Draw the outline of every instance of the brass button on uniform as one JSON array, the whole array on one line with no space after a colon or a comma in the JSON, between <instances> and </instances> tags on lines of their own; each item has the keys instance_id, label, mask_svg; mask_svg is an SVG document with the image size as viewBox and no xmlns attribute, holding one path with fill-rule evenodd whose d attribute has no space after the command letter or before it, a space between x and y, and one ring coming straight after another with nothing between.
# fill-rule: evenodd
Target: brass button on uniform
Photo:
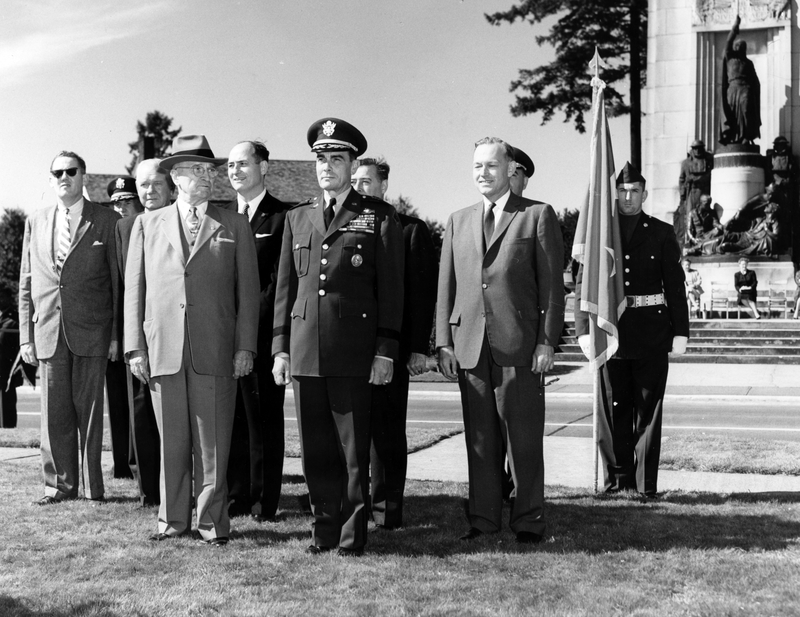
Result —
<instances>
[{"instance_id":1,"label":"brass button on uniform","mask_svg":"<svg viewBox=\"0 0 800 617\"><path fill-rule=\"evenodd\" d=\"M322 258L321 260L321 264L323 265L327 265L328 261L326 258Z\"/></svg>"},{"instance_id":2,"label":"brass button on uniform","mask_svg":"<svg viewBox=\"0 0 800 617\"><path fill-rule=\"evenodd\" d=\"M327 278L325 274L323 273L324 274L320 274L319 278L324 281Z\"/></svg>"},{"instance_id":3,"label":"brass button on uniform","mask_svg":"<svg viewBox=\"0 0 800 617\"><path fill-rule=\"evenodd\" d=\"M320 296L324 296L326 295L326 291L324 289L320 289L318 293L319 293Z\"/></svg>"}]
</instances>

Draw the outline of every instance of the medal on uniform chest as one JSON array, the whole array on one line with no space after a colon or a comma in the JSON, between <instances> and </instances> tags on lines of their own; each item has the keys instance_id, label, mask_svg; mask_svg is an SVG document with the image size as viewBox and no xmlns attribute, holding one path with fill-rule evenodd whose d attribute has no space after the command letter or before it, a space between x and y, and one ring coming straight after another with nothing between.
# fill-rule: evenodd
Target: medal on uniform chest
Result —
<instances>
[{"instance_id":1,"label":"medal on uniform chest","mask_svg":"<svg viewBox=\"0 0 800 617\"><path fill-rule=\"evenodd\" d=\"M358 267L362 265L363 261L363 257L359 254L355 254L351 259L351 262L354 267Z\"/></svg>"}]
</instances>

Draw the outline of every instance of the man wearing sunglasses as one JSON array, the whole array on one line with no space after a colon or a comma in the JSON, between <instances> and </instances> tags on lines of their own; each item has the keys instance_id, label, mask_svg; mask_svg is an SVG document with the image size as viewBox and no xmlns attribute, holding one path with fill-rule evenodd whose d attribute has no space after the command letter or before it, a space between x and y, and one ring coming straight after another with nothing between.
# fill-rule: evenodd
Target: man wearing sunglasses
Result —
<instances>
[{"instance_id":1,"label":"man wearing sunglasses","mask_svg":"<svg viewBox=\"0 0 800 617\"><path fill-rule=\"evenodd\" d=\"M21 357L29 364L39 365L42 386L41 407L41 455L46 493L36 504L46 505L78 497L79 477L84 477L84 498L99 501L104 498L101 458L103 422L103 388L107 361L119 358L118 323L119 274L116 265L115 225L120 215L82 198L85 161L74 152L62 151L51 163L50 182L55 192L57 205L39 210L27 219L24 238L19 291Z\"/></svg>"},{"instance_id":2,"label":"man wearing sunglasses","mask_svg":"<svg viewBox=\"0 0 800 617\"><path fill-rule=\"evenodd\" d=\"M130 242L125 273L125 349L133 376L148 384L162 441L158 530L150 539L156 541L168 540L191 531L193 494L196 503L198 533L208 545L220 547L228 543L230 524L227 499L226 474L234 416L237 379L251 373L256 352L259 306L259 280L255 246L248 220L236 213L209 203L218 169L227 159L215 157L204 135L191 135L175 138L172 155L162 160L161 167L169 172L179 192L175 204L136 217Z\"/></svg>"}]
</instances>

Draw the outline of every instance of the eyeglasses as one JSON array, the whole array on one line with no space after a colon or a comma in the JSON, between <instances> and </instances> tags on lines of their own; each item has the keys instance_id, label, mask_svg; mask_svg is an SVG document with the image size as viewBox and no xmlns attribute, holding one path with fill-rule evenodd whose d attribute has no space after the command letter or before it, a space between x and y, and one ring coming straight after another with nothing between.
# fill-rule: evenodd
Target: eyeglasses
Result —
<instances>
[{"instance_id":1,"label":"eyeglasses","mask_svg":"<svg viewBox=\"0 0 800 617\"><path fill-rule=\"evenodd\" d=\"M200 164L190 166L175 166L174 169L191 169L194 175L198 177L202 177L206 172L210 178L214 178L218 175L219 171L216 167L206 167Z\"/></svg>"},{"instance_id":2,"label":"eyeglasses","mask_svg":"<svg viewBox=\"0 0 800 617\"><path fill-rule=\"evenodd\" d=\"M72 167L67 169L53 170L50 172L55 178L60 179L65 172L69 177L74 177L78 171L78 167Z\"/></svg>"}]
</instances>

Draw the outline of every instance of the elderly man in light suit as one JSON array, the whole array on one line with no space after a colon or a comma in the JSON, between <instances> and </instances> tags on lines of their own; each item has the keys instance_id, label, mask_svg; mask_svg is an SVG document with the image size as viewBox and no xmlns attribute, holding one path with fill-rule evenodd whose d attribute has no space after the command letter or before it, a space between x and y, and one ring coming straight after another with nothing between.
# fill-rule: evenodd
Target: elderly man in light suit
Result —
<instances>
[{"instance_id":1,"label":"elderly man in light suit","mask_svg":"<svg viewBox=\"0 0 800 617\"><path fill-rule=\"evenodd\" d=\"M47 505L78 496L80 471L84 471L84 497L102 501L104 494L101 461L103 421L103 388L107 360L117 360L119 354L118 309L119 278L116 266L115 227L119 215L82 197L85 161L75 153L63 151L51 162L50 181L56 195L57 205L37 211L27 219L24 238L19 293L20 351L24 362L39 366L42 386L41 409L41 449L45 494L36 504Z\"/></svg>"},{"instance_id":2,"label":"elderly man in light suit","mask_svg":"<svg viewBox=\"0 0 800 617\"><path fill-rule=\"evenodd\" d=\"M544 399L543 374L554 366L554 349L563 327L564 307L562 267L564 258L562 237L556 214L550 205L522 198L510 191L510 178L516 169L511 146L496 138L478 140L473 157L473 178L483 200L451 215L446 228L441 256L436 326L436 340L442 374L459 381L468 449L470 529L460 538L466 542L501 529L503 448L505 444L515 486L509 524L520 544L540 543L545 527L543 512L544 467L543 460Z\"/></svg>"},{"instance_id":3,"label":"elderly man in light suit","mask_svg":"<svg viewBox=\"0 0 800 617\"><path fill-rule=\"evenodd\" d=\"M159 541L179 536L190 529L193 476L198 531L202 539L213 546L224 546L228 541L230 525L227 508L226 474L235 406L236 379L251 372L256 349L259 307L259 283L254 242L247 221L237 214L208 203L219 167L226 159L215 158L204 135L179 136L173 144L173 154L161 162L179 190L175 204L138 216L132 232L125 273L125 347L133 376L148 382L161 436L161 472L158 532L150 538Z\"/></svg>"}]
</instances>

